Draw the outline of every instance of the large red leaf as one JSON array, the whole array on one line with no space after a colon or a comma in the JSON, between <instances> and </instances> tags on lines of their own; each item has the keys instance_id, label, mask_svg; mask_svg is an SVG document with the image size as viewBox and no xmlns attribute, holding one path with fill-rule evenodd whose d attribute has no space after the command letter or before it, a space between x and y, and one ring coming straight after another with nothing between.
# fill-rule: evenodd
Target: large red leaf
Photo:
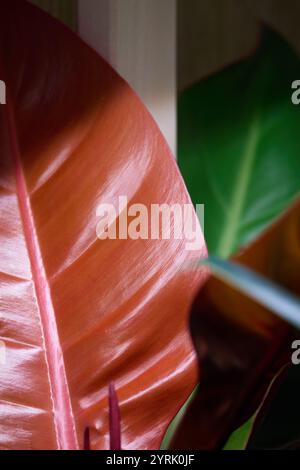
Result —
<instances>
[{"instance_id":1,"label":"large red leaf","mask_svg":"<svg viewBox=\"0 0 300 470\"><path fill-rule=\"evenodd\" d=\"M0 30L0 77L7 85L8 103L0 107L0 148L1 154L0 205L1 209L0 238L1 338L6 344L6 363L0 368L0 447L12 449L70 449L82 447L85 427L91 427L92 448L107 448L109 444L107 386L113 380L116 386L122 419L122 448L157 448L168 423L192 389L196 378L194 358L186 327L188 305L204 274L180 269L186 261L205 251L204 245L199 252L186 251L185 240L99 240L96 236L96 208L99 203L116 203L119 195L126 195L131 203L190 203L189 199L175 163L159 131L143 105L127 85L101 58L61 25L26 2L19 0L1 1Z\"/></svg>"}]
</instances>

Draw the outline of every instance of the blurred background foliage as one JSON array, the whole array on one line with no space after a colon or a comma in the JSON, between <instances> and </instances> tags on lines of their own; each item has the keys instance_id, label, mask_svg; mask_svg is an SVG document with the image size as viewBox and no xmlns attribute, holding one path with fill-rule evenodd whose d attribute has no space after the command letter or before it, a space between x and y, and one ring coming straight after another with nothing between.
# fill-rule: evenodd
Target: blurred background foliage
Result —
<instances>
[{"instance_id":1,"label":"blurred background foliage","mask_svg":"<svg viewBox=\"0 0 300 470\"><path fill-rule=\"evenodd\" d=\"M299 197L300 185L300 151L299 144L300 108L291 104L291 82L300 78L300 35L297 22L300 14L300 3L296 1L281 2L275 1L239 1L231 0L204 2L186 1L185 5L179 0L179 83L180 91L178 115L178 161L193 202L205 204L205 235L210 253L226 258L234 254L255 239ZM297 414L292 411L298 406L294 396L300 385L300 372L294 367L286 376L279 390L273 392L277 399L264 409L267 413L260 425L256 423L249 446L253 448L297 448ZM242 449L247 445L254 421L254 416L239 429L235 431L225 446L226 449ZM258 48L261 24L258 20L273 27L280 35L264 34L263 47ZM187 3L195 7L193 19L187 8Z\"/></svg>"}]
</instances>

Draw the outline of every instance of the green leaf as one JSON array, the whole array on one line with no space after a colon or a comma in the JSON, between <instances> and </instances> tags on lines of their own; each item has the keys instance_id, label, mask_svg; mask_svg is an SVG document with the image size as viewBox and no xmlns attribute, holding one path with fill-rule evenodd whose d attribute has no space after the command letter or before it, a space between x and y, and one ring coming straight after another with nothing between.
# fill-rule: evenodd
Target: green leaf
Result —
<instances>
[{"instance_id":1,"label":"green leaf","mask_svg":"<svg viewBox=\"0 0 300 470\"><path fill-rule=\"evenodd\" d=\"M249 437L249 435L252 429L254 420L254 417L251 417L251 418L239 428L231 434L231 435L224 447L224 450L244 450L247 444Z\"/></svg>"},{"instance_id":2,"label":"green leaf","mask_svg":"<svg viewBox=\"0 0 300 470\"><path fill-rule=\"evenodd\" d=\"M194 203L205 203L205 235L210 253L226 258L257 237L286 209L300 190L300 141L299 137L300 115L300 107L293 105L291 101L292 90L291 85L293 81L300 78L300 62L296 55L286 43L273 32L266 30L263 35L262 44L253 56L201 82L184 92L179 101L179 164Z\"/></svg>"}]
</instances>

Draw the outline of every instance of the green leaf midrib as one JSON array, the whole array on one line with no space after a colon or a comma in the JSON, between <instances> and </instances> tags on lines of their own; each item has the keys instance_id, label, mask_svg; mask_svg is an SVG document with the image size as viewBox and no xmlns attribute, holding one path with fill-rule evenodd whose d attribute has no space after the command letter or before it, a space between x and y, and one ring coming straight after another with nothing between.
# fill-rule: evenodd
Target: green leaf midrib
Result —
<instances>
[{"instance_id":1,"label":"green leaf midrib","mask_svg":"<svg viewBox=\"0 0 300 470\"><path fill-rule=\"evenodd\" d=\"M225 227L217 248L216 254L222 258L228 258L232 253L234 251L236 238L239 227L242 214L245 204L253 170L258 142L259 142L259 121L258 117L255 117L250 128L247 141L244 155L241 159L241 164L236 176L231 198L225 220Z\"/></svg>"}]
</instances>

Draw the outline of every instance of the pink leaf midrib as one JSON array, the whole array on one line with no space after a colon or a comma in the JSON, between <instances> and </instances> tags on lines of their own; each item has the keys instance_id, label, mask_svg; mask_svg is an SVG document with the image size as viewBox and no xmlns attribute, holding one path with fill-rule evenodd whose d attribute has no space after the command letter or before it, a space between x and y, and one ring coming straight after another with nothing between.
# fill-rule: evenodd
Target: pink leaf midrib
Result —
<instances>
[{"instance_id":1,"label":"pink leaf midrib","mask_svg":"<svg viewBox=\"0 0 300 470\"><path fill-rule=\"evenodd\" d=\"M49 286L34 222L29 194L27 188L20 153L14 117L14 113L10 98L8 95L6 106L7 122L16 182L16 189L25 238L26 243L31 266L32 275L40 318L41 328L43 338L49 381L50 390L53 407L53 412L57 444L58 449L63 450L75 450L79 448L76 432L76 428L73 414L63 355L58 333L55 315Z\"/></svg>"}]
</instances>

